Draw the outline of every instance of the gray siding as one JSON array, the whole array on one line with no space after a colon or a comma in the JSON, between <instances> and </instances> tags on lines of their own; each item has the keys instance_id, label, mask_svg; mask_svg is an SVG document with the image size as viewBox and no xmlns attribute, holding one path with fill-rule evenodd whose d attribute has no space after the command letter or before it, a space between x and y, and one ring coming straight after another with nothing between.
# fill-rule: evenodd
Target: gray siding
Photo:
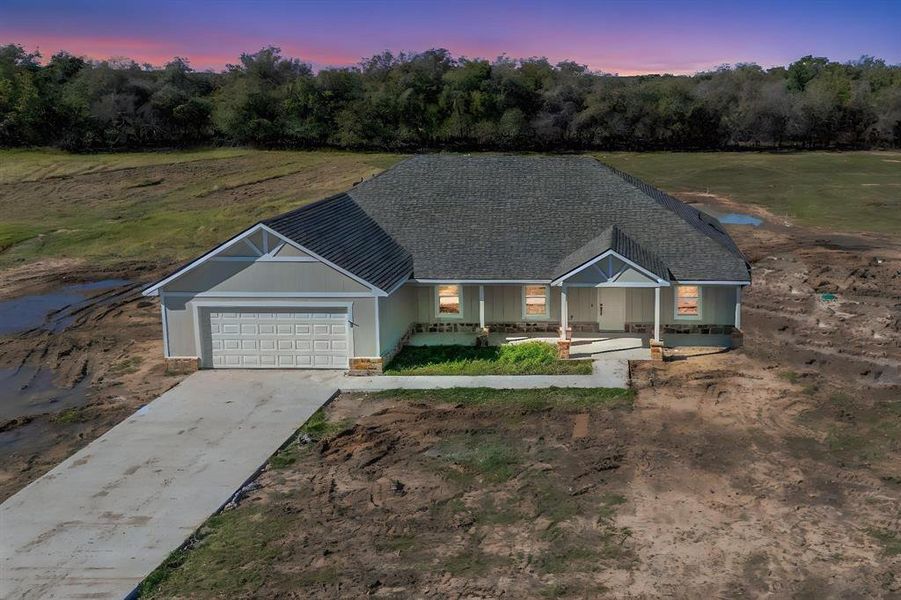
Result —
<instances>
[{"instance_id":1,"label":"gray siding","mask_svg":"<svg viewBox=\"0 0 901 600\"><path fill-rule=\"evenodd\" d=\"M236 261L207 261L165 286L164 291L211 292L361 292L368 293L368 288L349 277L326 265L318 262Z\"/></svg>"},{"instance_id":2,"label":"gray siding","mask_svg":"<svg viewBox=\"0 0 901 600\"><path fill-rule=\"evenodd\" d=\"M702 312L700 320L678 320L674 319L673 290L670 286L661 288L661 324L693 324L734 325L735 286L702 286ZM486 323L522 322L522 285L485 285ZM568 309L570 322L597 322L598 288L590 287L568 287ZM625 288L625 322L630 323L654 322L654 288ZM417 285L412 287L415 297L415 321L420 323L453 322L453 319L438 319L435 313L435 285ZM478 285L466 285L463 291L463 318L456 320L467 323L479 323ZM551 292L551 306L548 321L560 321L560 287L552 287Z\"/></svg>"},{"instance_id":3,"label":"gray siding","mask_svg":"<svg viewBox=\"0 0 901 600\"><path fill-rule=\"evenodd\" d=\"M240 306L242 302L270 300L274 302L291 301L301 302L314 309L317 304L352 303L353 327L353 351L355 356L373 356L377 355L375 312L375 298L366 296L369 292L368 288L325 264L316 262L208 261L170 283L162 289L162 303L166 318L169 356L199 356L200 349L196 348L194 304L201 299L184 295L216 292L220 294L235 293L234 297L203 298L203 302L214 301L220 306ZM281 293L316 293L316 298L301 298L267 297L266 292ZM361 295L352 297L338 295L329 297L328 293ZM252 292L253 298L239 296ZM178 291L178 296L169 295Z\"/></svg>"},{"instance_id":4,"label":"gray siding","mask_svg":"<svg viewBox=\"0 0 901 600\"><path fill-rule=\"evenodd\" d=\"M689 324L734 325L735 305L736 288L732 286L701 286L701 320L675 320L674 315L674 307L673 303L674 293L672 287L661 288L661 321L662 325ZM654 321L654 290L646 288L629 288L626 293L626 321L636 323L649 323Z\"/></svg>"},{"instance_id":5,"label":"gray siding","mask_svg":"<svg viewBox=\"0 0 901 600\"><path fill-rule=\"evenodd\" d=\"M416 320L417 310L417 287L407 284L402 286L388 297L382 297L378 298L379 314L380 351L382 357L393 350L400 340Z\"/></svg>"},{"instance_id":6,"label":"gray siding","mask_svg":"<svg viewBox=\"0 0 901 600\"><path fill-rule=\"evenodd\" d=\"M163 295L162 300L166 315L169 357L190 357L199 356L199 351L196 347L195 339L194 304L198 301L206 302L211 301L222 307L239 307L248 298L200 298ZM326 307L329 303L352 303L351 311L354 325L351 330L353 337L353 356L377 356L375 338L375 298L363 297L355 298L334 298L310 298L289 300L303 303L308 308ZM275 302L289 301L282 298L273 300ZM253 300L267 300L264 298L256 298ZM204 314L201 309L198 314Z\"/></svg>"},{"instance_id":7,"label":"gray siding","mask_svg":"<svg viewBox=\"0 0 901 600\"><path fill-rule=\"evenodd\" d=\"M452 322L479 323L479 285L463 285L463 319L438 319L436 312L435 285L418 285L412 286L415 291L416 307L416 323ZM507 323L524 321L522 313L522 285L485 285L485 323ZM551 287L549 316L545 319L528 319L532 321L558 321L560 317L560 287Z\"/></svg>"}]
</instances>

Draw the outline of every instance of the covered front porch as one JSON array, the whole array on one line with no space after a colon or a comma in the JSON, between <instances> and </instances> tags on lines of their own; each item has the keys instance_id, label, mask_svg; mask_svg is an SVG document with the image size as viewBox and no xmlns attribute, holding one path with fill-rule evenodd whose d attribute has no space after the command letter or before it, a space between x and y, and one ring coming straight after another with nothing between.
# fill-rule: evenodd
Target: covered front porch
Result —
<instances>
[{"instance_id":1,"label":"covered front porch","mask_svg":"<svg viewBox=\"0 0 901 600\"><path fill-rule=\"evenodd\" d=\"M572 335L569 357L575 359L606 359L651 360L651 353L648 335L621 333L596 333L576 333ZM475 332L428 332L412 334L407 344L412 346L475 345L480 334ZM488 345L495 346L533 341L544 341L555 345L560 338L559 334L539 332L537 333L489 333L487 337Z\"/></svg>"}]
</instances>

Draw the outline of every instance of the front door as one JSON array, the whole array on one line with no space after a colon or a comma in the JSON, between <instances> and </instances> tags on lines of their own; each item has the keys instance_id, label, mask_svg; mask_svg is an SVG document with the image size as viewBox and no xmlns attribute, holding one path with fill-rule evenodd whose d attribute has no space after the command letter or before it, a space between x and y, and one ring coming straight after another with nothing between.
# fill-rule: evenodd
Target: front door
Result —
<instances>
[{"instance_id":1,"label":"front door","mask_svg":"<svg viewBox=\"0 0 901 600\"><path fill-rule=\"evenodd\" d=\"M598 298L598 324L601 331L625 331L625 288L605 287L602 288L597 288Z\"/></svg>"}]
</instances>

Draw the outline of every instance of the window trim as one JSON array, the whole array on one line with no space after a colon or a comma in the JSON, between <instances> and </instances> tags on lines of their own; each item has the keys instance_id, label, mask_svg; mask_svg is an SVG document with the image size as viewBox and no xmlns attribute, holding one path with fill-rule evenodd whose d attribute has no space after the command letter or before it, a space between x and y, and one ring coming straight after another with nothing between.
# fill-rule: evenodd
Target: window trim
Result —
<instances>
[{"instance_id":1,"label":"window trim","mask_svg":"<svg viewBox=\"0 0 901 600\"><path fill-rule=\"evenodd\" d=\"M521 286L521 315L524 320L547 320L551 319L551 308L550 285L540 284L530 284ZM528 287L538 287L539 285L544 288L545 296L545 313L538 315L533 315L527 314L526 305L527 296L526 291Z\"/></svg>"},{"instance_id":2,"label":"window trim","mask_svg":"<svg viewBox=\"0 0 901 600\"><path fill-rule=\"evenodd\" d=\"M434 285L434 307L436 318L442 320L462 320L464 317L464 285L457 283L443 283ZM459 288L459 292L458 296L460 308L459 313L455 314L443 313L440 312L440 294L439 290L441 286L456 286Z\"/></svg>"},{"instance_id":3,"label":"window trim","mask_svg":"<svg viewBox=\"0 0 901 600\"><path fill-rule=\"evenodd\" d=\"M703 287L696 284L692 284L688 285L673 285L673 310L674 320L690 320L697 321L702 319L703 309ZM678 297L679 289L684 287L696 287L698 291L697 297L698 309L698 315L680 315L678 312Z\"/></svg>"}]
</instances>

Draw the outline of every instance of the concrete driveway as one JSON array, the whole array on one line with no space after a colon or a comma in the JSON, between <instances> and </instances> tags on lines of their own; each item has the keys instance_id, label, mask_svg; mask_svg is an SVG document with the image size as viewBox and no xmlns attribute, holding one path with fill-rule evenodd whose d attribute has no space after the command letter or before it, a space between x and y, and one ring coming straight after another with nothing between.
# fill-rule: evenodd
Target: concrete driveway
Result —
<instances>
[{"instance_id":1,"label":"concrete driveway","mask_svg":"<svg viewBox=\"0 0 901 600\"><path fill-rule=\"evenodd\" d=\"M338 371L218 370L194 374L0 505L0 598L123 599L178 546L245 483L279 446L338 391L369 391L397 388L420 389L456 387L530 388L563 387L627 387L629 366L625 360L598 360L591 375L571 376L393 377L348 377Z\"/></svg>"},{"instance_id":2,"label":"concrete driveway","mask_svg":"<svg viewBox=\"0 0 901 600\"><path fill-rule=\"evenodd\" d=\"M0 505L0 598L34 599L123 598L232 495L302 423L338 391L328 377L318 381L300 378L296 372L212 371L196 373Z\"/></svg>"}]
</instances>

